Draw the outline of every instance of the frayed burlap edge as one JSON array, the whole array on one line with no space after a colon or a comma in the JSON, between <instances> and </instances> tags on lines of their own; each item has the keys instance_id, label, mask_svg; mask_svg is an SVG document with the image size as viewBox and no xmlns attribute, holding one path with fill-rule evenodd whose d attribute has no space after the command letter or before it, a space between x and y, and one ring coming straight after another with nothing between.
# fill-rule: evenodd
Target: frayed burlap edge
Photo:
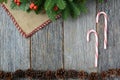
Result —
<instances>
[{"instance_id":1,"label":"frayed burlap edge","mask_svg":"<svg viewBox=\"0 0 120 80\"><path fill-rule=\"evenodd\" d=\"M14 17L4 4L1 4L2 7L7 13L10 17L16 27L23 37L27 38L30 37L35 33L46 26L50 23L53 22L49 19L42 24L39 25L41 26L35 27L36 28L31 31L32 32L27 33L23 30ZM60 18L60 16L59 14L56 18L56 19ZM35 24L34 21L33 24Z\"/></svg>"}]
</instances>

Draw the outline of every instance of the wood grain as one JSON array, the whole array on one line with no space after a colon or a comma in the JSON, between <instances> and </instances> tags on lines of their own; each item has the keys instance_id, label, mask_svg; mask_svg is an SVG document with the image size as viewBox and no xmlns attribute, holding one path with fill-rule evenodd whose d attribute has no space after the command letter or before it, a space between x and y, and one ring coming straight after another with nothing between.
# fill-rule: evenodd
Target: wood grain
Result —
<instances>
[{"instance_id":1,"label":"wood grain","mask_svg":"<svg viewBox=\"0 0 120 80\"><path fill-rule=\"evenodd\" d=\"M94 67L94 63L95 57L94 59L95 51L95 40L94 35L91 35L91 40L88 44L86 39L87 33L87 31L91 29L95 29L95 21L96 7L96 3L94 1L88 0L88 13L83 15L83 13L78 19L72 20L74 19L70 19L64 22L64 58L65 62L64 60L65 69L70 69L81 70L85 70L89 72L93 71L97 71L96 70Z\"/></svg>"},{"instance_id":2,"label":"wood grain","mask_svg":"<svg viewBox=\"0 0 120 80\"><path fill-rule=\"evenodd\" d=\"M99 42L101 43L99 49L100 53L99 60L99 71L108 70L106 69L113 68L120 68L120 48L119 50L120 44L120 36L119 38L120 34L120 16L119 18L120 14L120 4L119 6L120 0L107 0L107 2L103 4L98 4L97 9L97 11L105 11L107 13L108 17L108 49L106 50L103 49L103 42L104 36L103 38L104 31L103 33L104 25L104 21L103 16L101 16L99 26L97 27L97 31L98 31L100 40ZM115 78L117 79L109 79L112 80L119 80L120 78Z\"/></svg>"},{"instance_id":3,"label":"wood grain","mask_svg":"<svg viewBox=\"0 0 120 80\"><path fill-rule=\"evenodd\" d=\"M20 34L14 25L10 18L2 8L0 6L0 70L9 71L14 71L18 69L28 69L30 66L29 57L30 57L29 53L30 49L29 50L30 43L29 45L30 40L28 39L26 39L20 35Z\"/></svg>"},{"instance_id":4,"label":"wood grain","mask_svg":"<svg viewBox=\"0 0 120 80\"><path fill-rule=\"evenodd\" d=\"M71 69L80 70L84 70L90 72L99 70L98 71L100 72L104 70L106 70L110 68L119 68L120 66L120 61L119 63L120 54L119 56L120 51L119 46L120 48L120 36L119 38L120 32L120 4L119 6L120 0L107 0L107 3L103 3L99 4L92 0L88 0L88 6L87 4L88 9L88 13L86 14L82 14L79 18L75 19L73 19L69 18L68 20L64 22L60 19L50 24L46 27L39 31L30 38L27 39L21 36L17 29L15 27L11 20L4 10L0 7L0 70L10 71L14 71L17 69L27 69L31 67L32 68L37 70L39 69L46 70L50 69L51 70L55 70L60 68ZM91 29L96 29L95 16L96 18L96 8L98 13L98 11L105 11L108 15L109 16L108 21L108 49L106 50L103 49L103 38L104 40L103 33L104 35L103 29L104 21L102 16L101 15L99 27L98 25L97 27L97 31L99 34L99 45L100 43L99 50L99 60L98 69L94 68L94 63L95 57L94 59L95 51L95 39L93 33L91 36L91 40L88 44L86 40L87 31ZM114 78L114 80L119 80L120 78ZM113 80L111 78L107 80Z\"/></svg>"},{"instance_id":5,"label":"wood grain","mask_svg":"<svg viewBox=\"0 0 120 80\"><path fill-rule=\"evenodd\" d=\"M62 68L63 66L63 44L62 46L63 42L63 33L62 28L63 30L62 24L62 20L60 20L62 19L58 20L52 23L46 27L41 30L37 33L31 38L31 56L32 56L31 58L32 68L39 70L38 69L46 70L50 69L51 70L57 70L58 68Z\"/></svg>"}]
</instances>

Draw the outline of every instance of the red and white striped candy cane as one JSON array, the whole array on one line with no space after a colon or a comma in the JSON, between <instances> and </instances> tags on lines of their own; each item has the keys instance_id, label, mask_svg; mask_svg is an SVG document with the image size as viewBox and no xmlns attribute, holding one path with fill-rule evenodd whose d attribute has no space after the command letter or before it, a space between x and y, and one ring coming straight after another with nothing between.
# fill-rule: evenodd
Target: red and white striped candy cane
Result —
<instances>
[{"instance_id":1,"label":"red and white striped candy cane","mask_svg":"<svg viewBox=\"0 0 120 80\"><path fill-rule=\"evenodd\" d=\"M96 19L96 23L98 24L99 18L99 16L103 14L104 16L105 25L104 28L104 49L107 49L107 14L104 12L98 12Z\"/></svg>"},{"instance_id":2,"label":"red and white striped candy cane","mask_svg":"<svg viewBox=\"0 0 120 80\"><path fill-rule=\"evenodd\" d=\"M87 40L89 43L90 39L90 34L93 33L95 34L96 41L95 48L96 51L95 56L95 67L97 67L98 61L98 35L96 31L92 29L93 30L88 31L87 36Z\"/></svg>"}]
</instances>

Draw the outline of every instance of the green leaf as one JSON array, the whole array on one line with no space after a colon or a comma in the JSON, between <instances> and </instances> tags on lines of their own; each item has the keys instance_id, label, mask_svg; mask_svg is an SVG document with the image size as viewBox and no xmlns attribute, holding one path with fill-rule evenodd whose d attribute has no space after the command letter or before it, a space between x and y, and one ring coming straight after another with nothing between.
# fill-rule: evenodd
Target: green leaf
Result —
<instances>
[{"instance_id":1,"label":"green leaf","mask_svg":"<svg viewBox=\"0 0 120 80\"><path fill-rule=\"evenodd\" d=\"M30 1L28 0L20 0L21 3L28 3Z\"/></svg>"},{"instance_id":2,"label":"green leaf","mask_svg":"<svg viewBox=\"0 0 120 80\"><path fill-rule=\"evenodd\" d=\"M10 6L12 10L13 9L14 9L18 6L12 1Z\"/></svg>"},{"instance_id":3,"label":"green leaf","mask_svg":"<svg viewBox=\"0 0 120 80\"><path fill-rule=\"evenodd\" d=\"M65 9L66 5L66 2L63 0L57 0L57 3L56 3L60 10L61 9Z\"/></svg>"},{"instance_id":4,"label":"green leaf","mask_svg":"<svg viewBox=\"0 0 120 80\"><path fill-rule=\"evenodd\" d=\"M68 17L69 15L70 17L70 11L68 7L66 7L66 9L62 11L62 17L65 21Z\"/></svg>"},{"instance_id":5,"label":"green leaf","mask_svg":"<svg viewBox=\"0 0 120 80\"><path fill-rule=\"evenodd\" d=\"M53 11L47 11L47 14L49 18L53 21L55 21L57 14Z\"/></svg>"},{"instance_id":6,"label":"green leaf","mask_svg":"<svg viewBox=\"0 0 120 80\"><path fill-rule=\"evenodd\" d=\"M73 18L74 16L74 18L78 16L79 14L80 16L80 10L75 3L71 2L70 1L70 6L69 6L71 9L72 13L71 14Z\"/></svg>"},{"instance_id":7,"label":"green leaf","mask_svg":"<svg viewBox=\"0 0 120 80\"><path fill-rule=\"evenodd\" d=\"M24 11L26 11L26 9L30 8L25 4L27 3L23 3L20 5L20 9Z\"/></svg>"},{"instance_id":8,"label":"green leaf","mask_svg":"<svg viewBox=\"0 0 120 80\"><path fill-rule=\"evenodd\" d=\"M3 2L7 3L7 0L0 0L0 3L4 3Z\"/></svg>"},{"instance_id":9,"label":"green leaf","mask_svg":"<svg viewBox=\"0 0 120 80\"><path fill-rule=\"evenodd\" d=\"M50 10L54 7L55 3L55 1L53 0L46 0L45 5L45 10Z\"/></svg>"}]
</instances>

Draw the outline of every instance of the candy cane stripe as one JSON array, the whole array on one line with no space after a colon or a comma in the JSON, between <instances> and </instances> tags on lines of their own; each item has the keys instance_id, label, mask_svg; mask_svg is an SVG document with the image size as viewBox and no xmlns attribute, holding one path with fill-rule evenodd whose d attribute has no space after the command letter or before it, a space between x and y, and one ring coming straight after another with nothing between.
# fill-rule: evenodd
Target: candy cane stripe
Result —
<instances>
[{"instance_id":1,"label":"candy cane stripe","mask_svg":"<svg viewBox=\"0 0 120 80\"><path fill-rule=\"evenodd\" d=\"M105 24L104 27L104 49L107 49L107 18L108 18L106 13L104 12L98 12L96 19L96 23L98 24L99 19L100 15L102 15L103 13L104 17Z\"/></svg>"},{"instance_id":2,"label":"candy cane stripe","mask_svg":"<svg viewBox=\"0 0 120 80\"><path fill-rule=\"evenodd\" d=\"M94 30L89 30L87 34L87 41L89 42L91 32L92 33L96 34L95 35L96 42L95 47L95 67L97 67L98 61L98 45L99 47L98 40L98 35L96 31Z\"/></svg>"}]
</instances>

